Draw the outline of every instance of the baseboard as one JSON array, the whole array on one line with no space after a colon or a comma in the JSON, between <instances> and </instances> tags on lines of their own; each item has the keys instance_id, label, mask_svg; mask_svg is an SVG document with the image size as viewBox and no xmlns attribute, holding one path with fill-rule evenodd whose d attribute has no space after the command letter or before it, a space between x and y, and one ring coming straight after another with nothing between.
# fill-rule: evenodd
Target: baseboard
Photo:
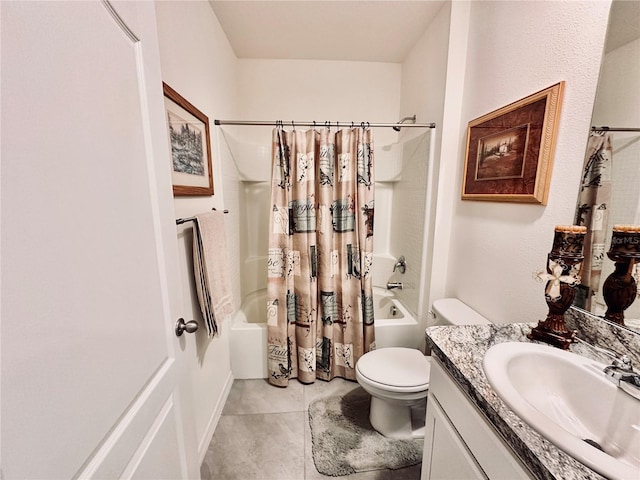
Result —
<instances>
[{"instance_id":1,"label":"baseboard","mask_svg":"<svg viewBox=\"0 0 640 480\"><path fill-rule=\"evenodd\" d=\"M232 372L229 371L224 387L215 407L211 417L208 423L203 436L200 440L198 447L199 464L201 466L210 443L213 437L216 428L219 421L226 401L230 392L234 378Z\"/></svg>"}]
</instances>

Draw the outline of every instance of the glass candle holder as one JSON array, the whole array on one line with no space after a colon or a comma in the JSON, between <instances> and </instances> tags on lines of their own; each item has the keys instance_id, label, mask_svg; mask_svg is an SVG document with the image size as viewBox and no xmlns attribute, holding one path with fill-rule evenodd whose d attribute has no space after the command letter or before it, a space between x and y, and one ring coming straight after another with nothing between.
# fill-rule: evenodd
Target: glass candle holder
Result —
<instances>
[{"instance_id":1,"label":"glass candle holder","mask_svg":"<svg viewBox=\"0 0 640 480\"><path fill-rule=\"evenodd\" d=\"M628 225L614 225L612 232L612 238L610 248L607 254L609 258L615 261L629 259L629 258L636 259L640 258L640 226Z\"/></svg>"},{"instance_id":2,"label":"glass candle holder","mask_svg":"<svg viewBox=\"0 0 640 480\"><path fill-rule=\"evenodd\" d=\"M568 226L555 226L553 245L550 254L551 257L568 259L574 259L580 262L583 260L583 245L585 237L587 231L585 226L579 226L572 225Z\"/></svg>"}]
</instances>

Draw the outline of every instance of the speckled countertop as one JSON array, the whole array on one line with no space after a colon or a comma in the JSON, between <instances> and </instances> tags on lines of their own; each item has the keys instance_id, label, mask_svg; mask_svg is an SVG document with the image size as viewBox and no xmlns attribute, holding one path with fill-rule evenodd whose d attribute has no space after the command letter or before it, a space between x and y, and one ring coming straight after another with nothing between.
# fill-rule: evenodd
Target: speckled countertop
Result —
<instances>
[{"instance_id":1,"label":"speckled countertop","mask_svg":"<svg viewBox=\"0 0 640 480\"><path fill-rule=\"evenodd\" d=\"M541 479L575 480L603 479L603 477L563 452L534 431L504 404L490 386L483 371L482 362L485 352L494 344L513 341L532 342L525 337L536 324L521 324L446 326L431 327L427 329L427 340L432 349L432 355L436 356L471 400L476 405L536 478ZM605 327L605 331L599 331L604 327L598 322L593 323L591 319L584 319L575 313L566 320L571 328L579 327L578 336L584 339L595 340L598 346L613 349L619 353L626 353L637 359L640 336L628 333L623 329ZM608 364L608 359L586 345L576 344L570 348L576 353ZM594 328L598 330L596 335Z\"/></svg>"}]
</instances>

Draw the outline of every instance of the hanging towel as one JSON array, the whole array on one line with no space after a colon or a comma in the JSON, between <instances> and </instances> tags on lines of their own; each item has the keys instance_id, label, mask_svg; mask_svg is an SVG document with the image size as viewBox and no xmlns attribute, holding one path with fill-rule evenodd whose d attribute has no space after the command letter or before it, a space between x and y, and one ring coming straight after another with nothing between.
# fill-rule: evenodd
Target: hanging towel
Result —
<instances>
[{"instance_id":1,"label":"hanging towel","mask_svg":"<svg viewBox=\"0 0 640 480\"><path fill-rule=\"evenodd\" d=\"M232 297L230 291L230 273L228 261L229 257L226 242L224 217L222 212L214 211L196 215L194 221L193 244L194 274L198 298L201 310L210 339L218 333L220 323L229 315L233 313Z\"/></svg>"}]
</instances>

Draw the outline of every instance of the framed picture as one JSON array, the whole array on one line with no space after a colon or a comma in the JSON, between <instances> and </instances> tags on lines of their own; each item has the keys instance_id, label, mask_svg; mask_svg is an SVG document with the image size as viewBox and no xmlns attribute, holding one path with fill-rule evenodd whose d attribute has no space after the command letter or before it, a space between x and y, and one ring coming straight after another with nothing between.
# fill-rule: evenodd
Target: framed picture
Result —
<instances>
[{"instance_id":1,"label":"framed picture","mask_svg":"<svg viewBox=\"0 0 640 480\"><path fill-rule=\"evenodd\" d=\"M465 164L462 191L462 200L475 200L534 203L546 205L550 180L564 84L561 82L548 88L471 121L468 125Z\"/></svg>"},{"instance_id":2,"label":"framed picture","mask_svg":"<svg viewBox=\"0 0 640 480\"><path fill-rule=\"evenodd\" d=\"M213 182L210 134L208 117L195 107L163 81L163 87L165 103L165 113L169 138L171 158L173 192L174 196L213 195Z\"/></svg>"}]
</instances>

